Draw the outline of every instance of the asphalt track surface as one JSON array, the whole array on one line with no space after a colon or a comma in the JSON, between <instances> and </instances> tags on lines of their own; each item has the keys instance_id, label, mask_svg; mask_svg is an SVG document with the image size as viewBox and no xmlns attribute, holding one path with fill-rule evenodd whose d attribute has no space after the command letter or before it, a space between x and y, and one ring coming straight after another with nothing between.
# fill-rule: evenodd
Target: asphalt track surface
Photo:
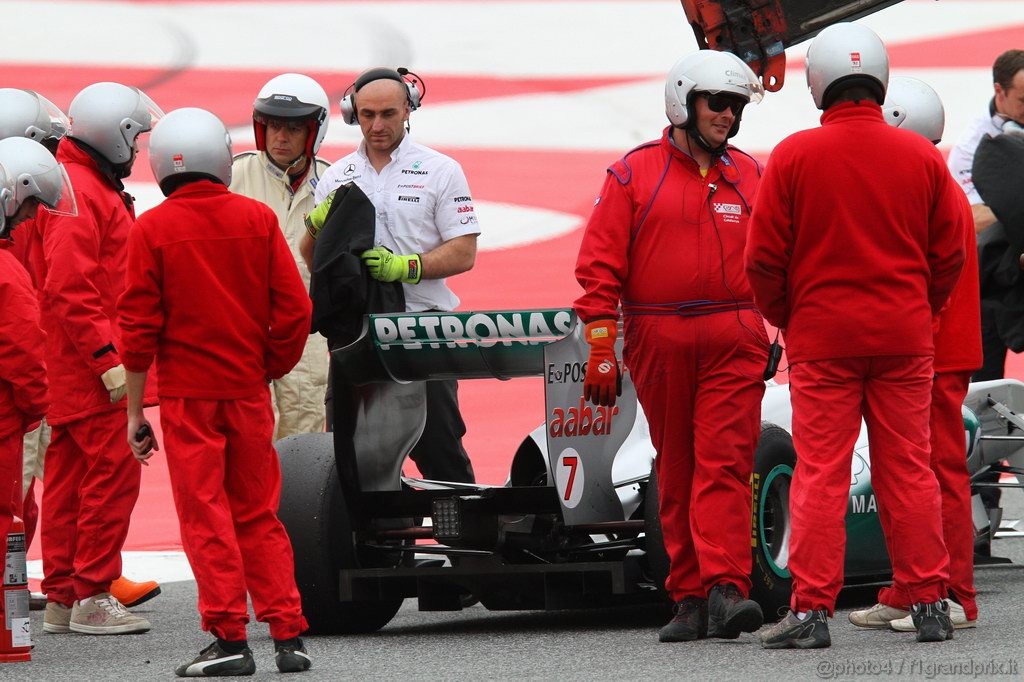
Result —
<instances>
[{"instance_id":1,"label":"asphalt track surface","mask_svg":"<svg viewBox=\"0 0 1024 682\"><path fill-rule=\"evenodd\" d=\"M976 574L981 624L977 629L957 631L954 641L919 645L911 634L856 629L846 621L850 608L874 601L874 590L849 590L843 593L843 604L830 624L833 647L814 651L763 651L752 634L736 640L706 640L693 643L658 644L656 632L665 619L665 611L652 607L546 612L491 612L478 605L461 612L420 612L409 599L392 622L376 634L346 637L313 637L306 640L315 667L295 680L669 680L682 679L799 680L895 677L914 679L1019 679L1024 671L1024 651L1020 646L1020 633L1024 631L1024 538L997 539L993 553L1013 559L1014 564L979 568ZM136 610L154 623L151 633L127 636L50 635L42 633L42 612L32 613L32 626L37 645L30 663L0 665L0 679L74 682L174 679L173 669L208 643L208 636L199 629L194 582L165 584L162 595ZM248 631L258 667L256 679L281 679L274 665L268 628L254 622ZM1004 491L1005 519L1024 517L1024 497L1018 490Z\"/></svg>"}]
</instances>

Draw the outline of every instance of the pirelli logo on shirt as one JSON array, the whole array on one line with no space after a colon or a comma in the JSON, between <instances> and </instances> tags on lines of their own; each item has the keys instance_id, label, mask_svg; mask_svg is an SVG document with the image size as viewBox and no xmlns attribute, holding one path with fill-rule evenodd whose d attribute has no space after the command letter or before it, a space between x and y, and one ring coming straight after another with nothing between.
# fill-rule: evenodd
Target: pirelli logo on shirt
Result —
<instances>
[{"instance_id":1,"label":"pirelli logo on shirt","mask_svg":"<svg viewBox=\"0 0 1024 682\"><path fill-rule=\"evenodd\" d=\"M398 195L398 201L413 203L419 203L421 198L417 196L403 195Z\"/></svg>"}]
</instances>

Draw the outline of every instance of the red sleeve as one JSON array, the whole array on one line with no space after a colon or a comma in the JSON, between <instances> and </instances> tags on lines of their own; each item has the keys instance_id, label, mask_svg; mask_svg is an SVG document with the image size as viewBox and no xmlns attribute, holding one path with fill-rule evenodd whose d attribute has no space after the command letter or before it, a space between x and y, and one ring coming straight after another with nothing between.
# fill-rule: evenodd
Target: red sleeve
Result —
<instances>
[{"instance_id":1,"label":"red sleeve","mask_svg":"<svg viewBox=\"0 0 1024 682\"><path fill-rule=\"evenodd\" d=\"M946 303L958 280L965 260L965 251L962 222L963 216L961 196L962 192L944 166L935 171L937 177L937 191L929 228L928 262L931 274L929 290L929 300L933 315L937 314Z\"/></svg>"},{"instance_id":2,"label":"red sleeve","mask_svg":"<svg viewBox=\"0 0 1024 682\"><path fill-rule=\"evenodd\" d=\"M80 213L74 217L40 213L37 220L44 221L43 247L47 268L46 280L44 284L44 302L55 318L61 321L67 335L71 340L83 361L97 377L121 363L117 351L103 352L105 348L113 348L114 339L110 320L104 312L101 294L96 285L100 278L109 276L102 272L99 264L100 232L93 207L87 195L75 193Z\"/></svg>"},{"instance_id":3,"label":"red sleeve","mask_svg":"<svg viewBox=\"0 0 1024 682\"><path fill-rule=\"evenodd\" d=\"M270 217L270 316L269 345L266 359L267 379L277 379L291 371L300 359L311 331L312 303L292 254L274 216L268 209Z\"/></svg>"},{"instance_id":4,"label":"red sleeve","mask_svg":"<svg viewBox=\"0 0 1024 682\"><path fill-rule=\"evenodd\" d=\"M6 262L2 266L8 269L8 275L0 279L0 310L4 311L0 317L0 379L10 383L15 407L23 413L26 425L38 421L46 414L50 404L46 371L43 355L46 341L45 335L40 326L40 315L35 292L32 290L27 272L21 273L12 270L20 267L11 254L4 254Z\"/></svg>"},{"instance_id":5,"label":"red sleeve","mask_svg":"<svg viewBox=\"0 0 1024 682\"><path fill-rule=\"evenodd\" d=\"M137 223L130 230L127 246L127 262L125 288L117 303L118 319L122 336L122 349L121 356L126 370L134 372L145 372L151 365L158 348L159 336L164 327L165 317L162 302L162 270L145 237L141 224Z\"/></svg>"},{"instance_id":6,"label":"red sleeve","mask_svg":"<svg viewBox=\"0 0 1024 682\"><path fill-rule=\"evenodd\" d=\"M629 249L634 217L632 193L628 184L619 181L619 177L627 177L624 162L620 161L610 169L585 229L575 269L576 278L585 292L573 303L576 311L584 323L603 318L617 318L622 287L629 273ZM617 169L624 172L616 173Z\"/></svg>"},{"instance_id":7,"label":"red sleeve","mask_svg":"<svg viewBox=\"0 0 1024 682\"><path fill-rule=\"evenodd\" d=\"M754 295L755 304L768 322L779 328L785 328L789 315L787 274L792 253L794 237L790 194L783 175L783 164L770 160L761 182L749 225L745 253L745 265L746 273Z\"/></svg>"}]
</instances>

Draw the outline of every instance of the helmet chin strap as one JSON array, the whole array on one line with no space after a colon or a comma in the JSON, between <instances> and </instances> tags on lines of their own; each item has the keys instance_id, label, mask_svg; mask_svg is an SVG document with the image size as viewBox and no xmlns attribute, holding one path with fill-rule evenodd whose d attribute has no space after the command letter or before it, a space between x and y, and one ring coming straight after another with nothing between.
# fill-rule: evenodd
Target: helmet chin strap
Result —
<instances>
[{"instance_id":1,"label":"helmet chin strap","mask_svg":"<svg viewBox=\"0 0 1024 682\"><path fill-rule=\"evenodd\" d=\"M727 141L716 147L712 147L703 135L698 131L694 121L692 119L682 126L690 138L695 141L700 148L709 153L714 157L721 156L726 151Z\"/></svg>"}]
</instances>

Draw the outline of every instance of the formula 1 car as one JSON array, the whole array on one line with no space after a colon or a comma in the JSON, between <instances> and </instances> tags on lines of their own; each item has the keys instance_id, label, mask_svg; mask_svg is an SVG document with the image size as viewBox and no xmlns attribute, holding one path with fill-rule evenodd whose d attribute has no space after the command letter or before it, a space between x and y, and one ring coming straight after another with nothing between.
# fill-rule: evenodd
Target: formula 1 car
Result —
<instances>
[{"instance_id":1,"label":"formula 1 car","mask_svg":"<svg viewBox=\"0 0 1024 682\"><path fill-rule=\"evenodd\" d=\"M278 442L283 474L280 516L291 538L304 611L314 633L370 633L388 624L406 598L417 598L420 610L458 610L472 597L491 610L574 608L666 600L663 587L668 568L657 511L658 486L647 424L626 372L621 397L614 407L593 407L581 399L588 350L572 310L523 310L490 312L368 315L358 341L333 351L334 433L297 435ZM503 486L471 485L402 477L402 463L422 431L425 418L424 380L544 376L547 419L512 452L507 481ZM762 407L763 430L753 458L752 594L769 617L789 602L789 489L796 458L792 442L788 387L769 382ZM974 479L994 469L1016 475L1018 488L1024 480L1024 383L1002 380L972 385L963 409L969 468ZM847 520L846 583L886 580L890 569L870 480L871 468L866 435L862 428L853 459ZM981 538L1000 522L988 518L978 502L975 524Z\"/></svg>"}]
</instances>

